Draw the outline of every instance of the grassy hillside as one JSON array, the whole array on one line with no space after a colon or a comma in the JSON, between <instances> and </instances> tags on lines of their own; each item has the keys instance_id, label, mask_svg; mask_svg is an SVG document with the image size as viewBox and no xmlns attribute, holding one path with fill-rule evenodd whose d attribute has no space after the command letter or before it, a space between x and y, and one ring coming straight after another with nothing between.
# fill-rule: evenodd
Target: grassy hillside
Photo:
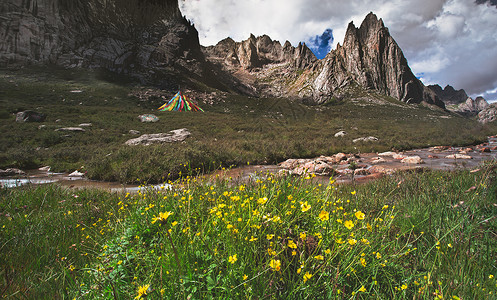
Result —
<instances>
[{"instance_id":1,"label":"grassy hillside","mask_svg":"<svg viewBox=\"0 0 497 300\"><path fill-rule=\"evenodd\" d=\"M276 177L270 174L262 175L255 181L240 186L221 181L214 185L187 178L173 185L172 190L164 189L131 195L110 194L91 190L71 191L52 185L0 190L0 297L38 299L50 298L95 299L263 299L494 299L497 291L496 241L497 227L497 167L494 162L475 173L470 171L406 173L358 186L317 185L305 177Z\"/></svg>"},{"instance_id":2,"label":"grassy hillside","mask_svg":"<svg viewBox=\"0 0 497 300\"><path fill-rule=\"evenodd\" d=\"M90 178L128 182L143 180L159 182L164 178L176 178L180 173L212 170L221 166L275 163L291 157L310 157L341 152L365 152L395 149L399 150L434 145L463 145L484 141L486 136L497 131L494 125L481 126L477 122L439 110L432 110L426 107L407 105L389 98L361 91L350 91L350 97L356 99L331 99L326 106L308 106L285 99L263 99L218 93L211 104L200 102L206 113L157 112L156 108L165 102L158 97L143 100L131 95L145 88L134 83L102 72L75 69L69 70L50 68L29 68L17 70L0 70L0 127L3 133L0 138L0 168L12 166L27 169L49 164L54 170L69 171L76 169L88 172ZM144 147L124 147L124 141L137 136L130 135L128 130L139 130L142 134L163 132L186 127L193 133L184 143ZM48 117L44 123L15 123L15 112L30 109L45 113ZM76 126L81 123L92 123L92 127L80 133L55 132L58 127ZM160 117L160 122L150 124L140 123L136 116L146 113L153 113ZM352 139L370 135L378 137L378 143L354 144ZM342 139L333 137L340 130L348 131L348 135ZM163 91L169 99L176 91ZM206 91L203 96L213 95ZM74 90L84 91L77 94Z\"/></svg>"}]
</instances>

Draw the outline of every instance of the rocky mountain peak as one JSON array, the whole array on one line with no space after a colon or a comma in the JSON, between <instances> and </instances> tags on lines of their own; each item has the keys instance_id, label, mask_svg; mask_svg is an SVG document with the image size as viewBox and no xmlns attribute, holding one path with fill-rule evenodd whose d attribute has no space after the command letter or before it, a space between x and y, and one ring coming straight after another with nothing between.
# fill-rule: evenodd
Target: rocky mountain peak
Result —
<instances>
[{"instance_id":1,"label":"rocky mountain peak","mask_svg":"<svg viewBox=\"0 0 497 300\"><path fill-rule=\"evenodd\" d=\"M269 36L265 35L255 37L252 33L248 39L240 42L229 41L223 40L216 45L204 48L204 52L211 61L219 63L222 62L226 63L225 67L229 69L234 69L241 68L245 70L250 70L259 69L271 64L291 64L299 68L303 68L313 63L317 59L309 48L301 42L297 47L293 47L290 42L286 41L283 47L279 41L273 41Z\"/></svg>"},{"instance_id":2,"label":"rocky mountain peak","mask_svg":"<svg viewBox=\"0 0 497 300\"><path fill-rule=\"evenodd\" d=\"M468 98L467 94L463 89L457 90L451 86L447 84L443 90L440 85L431 85L427 87L429 88L436 93L439 98L447 105L458 105L465 102Z\"/></svg>"},{"instance_id":3,"label":"rocky mountain peak","mask_svg":"<svg viewBox=\"0 0 497 300\"><path fill-rule=\"evenodd\" d=\"M343 63L345 68L349 73L352 79L361 86L367 89L372 89L393 97L402 101L410 103L417 103L424 102L444 107L444 105L433 92L427 89L413 74L400 48L390 34L388 30L384 25L382 19L378 19L375 14L369 13L358 29L351 21L348 26L343 45L338 52L341 57L341 59L335 63Z\"/></svg>"}]
</instances>

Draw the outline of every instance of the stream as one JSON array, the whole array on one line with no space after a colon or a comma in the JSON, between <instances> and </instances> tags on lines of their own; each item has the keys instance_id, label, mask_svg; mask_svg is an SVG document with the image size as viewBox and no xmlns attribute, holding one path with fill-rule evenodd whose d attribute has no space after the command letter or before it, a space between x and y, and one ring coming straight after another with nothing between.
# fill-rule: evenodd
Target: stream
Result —
<instances>
[{"instance_id":1,"label":"stream","mask_svg":"<svg viewBox=\"0 0 497 300\"><path fill-rule=\"evenodd\" d=\"M489 137L488 143L476 146L462 147L434 147L400 152L405 156L418 156L423 160L423 164L407 164L390 156L382 156L383 160L380 165L374 161L379 157L379 153L361 153L355 155L355 162L365 170L379 169L385 172L370 173L366 175L355 175L353 179L359 182L365 182L379 178L389 173L396 171L419 169L419 168L437 170L476 169L485 161L497 160L497 136ZM56 183L66 187L75 189L94 188L115 192L126 192L135 193L143 189L169 187L169 184L152 185L145 187L131 184L126 185L115 182L107 182L90 180L82 176L72 176L68 173L55 173L45 170L29 170L22 176L0 178L0 185L7 188L17 187L29 184L37 185L39 184ZM269 173L275 174L284 170L280 165L255 165L251 166L245 166L224 170L220 170L200 177L212 182L219 178L230 179L237 183L242 183L258 179L262 174ZM353 181L348 162L332 166L336 172L334 177L338 183L345 183ZM313 179L318 182L327 182L331 176L317 176ZM465 155L472 158L461 159L447 158L447 156L456 154Z\"/></svg>"}]
</instances>

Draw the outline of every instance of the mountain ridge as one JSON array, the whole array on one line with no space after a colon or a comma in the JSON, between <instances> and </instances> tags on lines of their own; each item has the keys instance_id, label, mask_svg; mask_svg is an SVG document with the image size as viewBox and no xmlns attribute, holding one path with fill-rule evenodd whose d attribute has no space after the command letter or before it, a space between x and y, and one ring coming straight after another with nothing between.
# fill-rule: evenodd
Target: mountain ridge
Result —
<instances>
[{"instance_id":1,"label":"mountain ridge","mask_svg":"<svg viewBox=\"0 0 497 300\"><path fill-rule=\"evenodd\" d=\"M177 0L88 0L8 0L0 5L0 25L7 30L0 33L0 65L33 64L55 64L67 67L102 68L137 78L141 81L172 89L178 85L205 86L226 91L261 97L284 97L301 100L307 103L320 104L348 97L351 88L366 91L373 91L407 103L423 103L445 108L444 104L434 92L423 85L413 74L402 52L381 19L371 12L365 18L359 28L350 22L343 43L319 61L304 42L294 48L287 40L283 45L266 35L256 37L252 35L245 41L236 42L228 38L214 46L204 47L200 45L196 29L180 12Z\"/></svg>"},{"instance_id":2,"label":"mountain ridge","mask_svg":"<svg viewBox=\"0 0 497 300\"><path fill-rule=\"evenodd\" d=\"M295 48L287 41L284 46L265 35L256 38L253 34L249 39L239 42L229 41L229 48L225 39L216 45L203 48L206 58L238 78L244 83L250 85L262 95L279 97L285 95L293 98L306 99L319 104L324 103L335 97L339 98L343 97L341 89L354 84L367 90L373 90L407 103L426 103L444 108L444 104L435 93L423 85L413 74L400 48L390 35L382 20L377 18L375 14L369 13L358 29L353 22L349 23L343 44L332 50L323 59L318 60L308 47L301 43Z\"/></svg>"}]
</instances>

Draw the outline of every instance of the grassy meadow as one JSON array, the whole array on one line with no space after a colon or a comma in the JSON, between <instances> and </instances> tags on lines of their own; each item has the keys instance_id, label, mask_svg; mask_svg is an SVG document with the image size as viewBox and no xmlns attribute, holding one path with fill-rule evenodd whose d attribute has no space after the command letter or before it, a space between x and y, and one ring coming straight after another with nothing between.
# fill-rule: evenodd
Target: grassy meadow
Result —
<instances>
[{"instance_id":1,"label":"grassy meadow","mask_svg":"<svg viewBox=\"0 0 497 300\"><path fill-rule=\"evenodd\" d=\"M0 70L0 168L14 167L28 169L49 165L56 171L69 171L80 170L93 179L130 183L139 181L156 182L176 178L189 172L208 172L218 168L250 164L274 164L289 158L305 158L344 152L350 153L408 149L439 145L466 145L485 141L487 136L496 133L497 127L493 124L483 126L472 120L437 109L433 110L423 106L405 104L390 98L362 91L351 91L351 95L361 99L354 101L331 101L325 106L310 106L286 99L253 98L218 92L210 104L199 102L205 113L159 112L155 110L166 101L156 96L141 100L132 94L147 88L125 79L116 77L103 72L75 69L66 70L53 67L41 68L32 67L16 70ZM137 136L129 134L129 130L139 130L142 134L165 132L186 127L192 134L184 143L141 147L126 147L123 142ZM47 119L42 123L15 123L15 113L27 109L46 113ZM61 127L73 127L81 123L93 123L85 132L68 133L54 130ZM137 116L154 112L161 120L156 123L140 123ZM376 143L352 143L353 138L372 136L380 138ZM333 134L344 129L348 134L342 138L335 138ZM207 87L198 87L206 95L214 95ZM161 91L169 99L177 90ZM367 97L383 102L378 104L368 101ZM73 94L74 89L83 92Z\"/></svg>"},{"instance_id":2,"label":"grassy meadow","mask_svg":"<svg viewBox=\"0 0 497 300\"><path fill-rule=\"evenodd\" d=\"M0 297L14 299L495 299L497 291L497 202L497 166L494 162L481 167L479 171L404 173L361 185L316 184L310 176L296 177L280 177L270 174L261 174L258 178L239 186L222 180L215 184L188 177L174 183L172 187L133 194L114 194L93 190L72 191L55 185L46 185L0 190Z\"/></svg>"}]
</instances>

